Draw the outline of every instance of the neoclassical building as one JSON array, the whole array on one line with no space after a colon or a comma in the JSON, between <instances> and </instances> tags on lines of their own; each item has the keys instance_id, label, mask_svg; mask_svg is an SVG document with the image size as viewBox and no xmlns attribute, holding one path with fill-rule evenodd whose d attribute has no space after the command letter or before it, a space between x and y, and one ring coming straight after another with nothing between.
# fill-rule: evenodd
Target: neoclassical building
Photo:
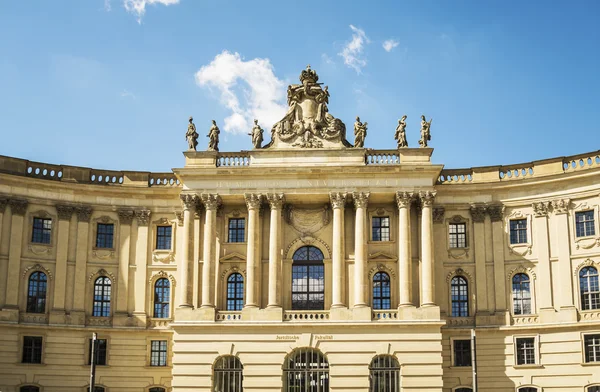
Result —
<instances>
[{"instance_id":1,"label":"neoclassical building","mask_svg":"<svg viewBox=\"0 0 600 392\"><path fill-rule=\"evenodd\" d=\"M42 163L0 156L0 392L84 392L89 384L90 340L94 331L98 336L96 392L282 391L287 392L364 391L472 392L475 363L479 392L600 392L600 151L514 165L450 169L431 163L431 147L374 150L362 147L359 120L356 147L346 140L346 126L327 111L329 94L309 68L288 91L289 112L272 129L270 142L263 147L257 132L254 150L238 152L186 151L184 166L169 173L111 171Z\"/></svg>"}]
</instances>

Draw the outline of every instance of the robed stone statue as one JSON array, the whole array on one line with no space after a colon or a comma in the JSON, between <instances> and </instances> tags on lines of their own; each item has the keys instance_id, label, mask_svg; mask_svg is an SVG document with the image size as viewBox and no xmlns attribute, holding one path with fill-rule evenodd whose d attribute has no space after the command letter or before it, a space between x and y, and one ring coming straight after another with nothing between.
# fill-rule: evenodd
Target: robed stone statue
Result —
<instances>
[{"instance_id":1,"label":"robed stone statue","mask_svg":"<svg viewBox=\"0 0 600 392\"><path fill-rule=\"evenodd\" d=\"M255 149L260 149L262 145L263 139L263 130L258 123L258 119L254 119L254 125L251 132L252 133L247 134L250 135L252 139L252 143Z\"/></svg>"},{"instance_id":2,"label":"robed stone statue","mask_svg":"<svg viewBox=\"0 0 600 392\"><path fill-rule=\"evenodd\" d=\"M404 148L408 147L408 146L405 129L406 131L406 122L407 116L403 115L401 119L398 120L398 123L394 137L395 140L397 140L397 147L400 148Z\"/></svg>"},{"instance_id":3,"label":"robed stone statue","mask_svg":"<svg viewBox=\"0 0 600 392\"><path fill-rule=\"evenodd\" d=\"M212 125L207 136L209 138L209 142L208 146L207 151L219 151L218 145L219 143L219 137L220 131L217 125L215 120L212 120Z\"/></svg>"},{"instance_id":4,"label":"robed stone statue","mask_svg":"<svg viewBox=\"0 0 600 392\"><path fill-rule=\"evenodd\" d=\"M367 122L363 123L361 122L359 117L357 115L356 120L354 124L354 130L355 140L354 147L357 148L363 148L364 146L365 139L367 134L367 127L368 123Z\"/></svg>"},{"instance_id":5,"label":"robed stone statue","mask_svg":"<svg viewBox=\"0 0 600 392\"><path fill-rule=\"evenodd\" d=\"M431 140L430 129L432 118L428 123L424 115L422 115L421 118L421 138L419 142L420 147L427 147L429 143L427 142Z\"/></svg>"},{"instance_id":6,"label":"robed stone statue","mask_svg":"<svg viewBox=\"0 0 600 392\"><path fill-rule=\"evenodd\" d=\"M188 128L186 134L186 139L188 143L188 150L191 151L196 151L197 144L198 144L197 140L199 135L196 131L196 128L193 122L193 117L189 117L189 123Z\"/></svg>"}]
</instances>

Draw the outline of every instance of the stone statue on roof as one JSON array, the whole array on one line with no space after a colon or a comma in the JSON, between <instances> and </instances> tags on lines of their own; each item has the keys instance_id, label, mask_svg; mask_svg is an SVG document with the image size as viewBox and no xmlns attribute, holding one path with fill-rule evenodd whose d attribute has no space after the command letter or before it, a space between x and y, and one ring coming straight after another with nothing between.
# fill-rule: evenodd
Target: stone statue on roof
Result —
<instances>
[{"instance_id":1,"label":"stone statue on roof","mask_svg":"<svg viewBox=\"0 0 600 392\"><path fill-rule=\"evenodd\" d=\"M357 148L364 148L364 144L367 133L367 127L368 123L367 122L363 123L361 122L359 117L357 115L356 120L354 124L354 130L355 140L354 147Z\"/></svg>"},{"instance_id":2,"label":"stone statue on roof","mask_svg":"<svg viewBox=\"0 0 600 392\"><path fill-rule=\"evenodd\" d=\"M207 136L209 138L209 142L208 146L207 151L219 151L218 145L219 143L219 137L220 131L217 125L215 120L212 120L212 125Z\"/></svg>"},{"instance_id":3,"label":"stone statue on roof","mask_svg":"<svg viewBox=\"0 0 600 392\"><path fill-rule=\"evenodd\" d=\"M189 116L189 123L188 128L186 134L186 139L188 143L188 150L191 151L196 151L197 144L198 144L197 140L199 135L196 131L196 128L193 122L193 117Z\"/></svg>"},{"instance_id":4,"label":"stone statue on roof","mask_svg":"<svg viewBox=\"0 0 600 392\"><path fill-rule=\"evenodd\" d=\"M254 119L254 126L251 131L252 132L247 135L250 135L252 139L252 143L255 149L260 149L262 145L263 139L263 130L258 123L258 119Z\"/></svg>"},{"instance_id":5,"label":"stone statue on roof","mask_svg":"<svg viewBox=\"0 0 600 392\"><path fill-rule=\"evenodd\" d=\"M419 142L420 147L427 147L428 143L431 139L430 131L430 127L432 120L431 118L429 122L428 123L424 115L422 115L421 118L421 138Z\"/></svg>"},{"instance_id":6,"label":"stone statue on roof","mask_svg":"<svg viewBox=\"0 0 600 392\"><path fill-rule=\"evenodd\" d=\"M398 120L398 123L394 137L395 140L397 140L398 146L396 146L400 149L401 148L409 147L408 146L405 129L406 131L406 123L407 115L403 115L401 119Z\"/></svg>"}]
</instances>

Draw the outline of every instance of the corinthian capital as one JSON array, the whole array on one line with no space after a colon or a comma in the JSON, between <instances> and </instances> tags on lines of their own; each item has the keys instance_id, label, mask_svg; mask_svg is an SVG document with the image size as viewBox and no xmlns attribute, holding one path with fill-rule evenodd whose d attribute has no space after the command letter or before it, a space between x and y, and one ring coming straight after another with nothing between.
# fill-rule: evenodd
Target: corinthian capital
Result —
<instances>
[{"instance_id":1,"label":"corinthian capital","mask_svg":"<svg viewBox=\"0 0 600 392\"><path fill-rule=\"evenodd\" d=\"M343 192L330 192L329 195L331 204L333 209L337 209L344 208L346 201L347 197L347 193Z\"/></svg>"},{"instance_id":2,"label":"corinthian capital","mask_svg":"<svg viewBox=\"0 0 600 392\"><path fill-rule=\"evenodd\" d=\"M246 193L245 195L244 193L245 202L247 206L248 210L253 210L260 209L263 197L262 194Z\"/></svg>"},{"instance_id":3,"label":"corinthian capital","mask_svg":"<svg viewBox=\"0 0 600 392\"><path fill-rule=\"evenodd\" d=\"M206 210L216 210L219 206L221 203L221 199L219 195L217 194L203 194L199 197L201 197L202 202L204 205Z\"/></svg>"},{"instance_id":4,"label":"corinthian capital","mask_svg":"<svg viewBox=\"0 0 600 392\"><path fill-rule=\"evenodd\" d=\"M268 193L266 197L271 209L281 209L285 200L285 195L281 193L282 194Z\"/></svg>"},{"instance_id":5,"label":"corinthian capital","mask_svg":"<svg viewBox=\"0 0 600 392\"><path fill-rule=\"evenodd\" d=\"M419 192L419 196L421 203L422 207L431 207L434 201L437 194L437 192L433 191L421 191Z\"/></svg>"},{"instance_id":6,"label":"corinthian capital","mask_svg":"<svg viewBox=\"0 0 600 392\"><path fill-rule=\"evenodd\" d=\"M194 194L181 194L180 197L183 207L184 210L195 210L196 206L198 202L198 196Z\"/></svg>"},{"instance_id":7,"label":"corinthian capital","mask_svg":"<svg viewBox=\"0 0 600 392\"><path fill-rule=\"evenodd\" d=\"M570 205L570 199L558 199L551 201L552 205L554 214L563 214L567 213Z\"/></svg>"},{"instance_id":8,"label":"corinthian capital","mask_svg":"<svg viewBox=\"0 0 600 392\"><path fill-rule=\"evenodd\" d=\"M80 222L89 222L91 217L92 212L92 208L88 206L84 206L82 207L78 207L76 210L77 215L79 223Z\"/></svg>"},{"instance_id":9,"label":"corinthian capital","mask_svg":"<svg viewBox=\"0 0 600 392\"><path fill-rule=\"evenodd\" d=\"M353 192L352 195L354 203L355 208L367 208L368 206L368 202L370 194L369 192Z\"/></svg>"},{"instance_id":10,"label":"corinthian capital","mask_svg":"<svg viewBox=\"0 0 600 392\"><path fill-rule=\"evenodd\" d=\"M28 204L28 200L18 199L10 199L9 202L11 209L13 215L24 216L25 212L26 212Z\"/></svg>"},{"instance_id":11,"label":"corinthian capital","mask_svg":"<svg viewBox=\"0 0 600 392\"><path fill-rule=\"evenodd\" d=\"M445 208L443 207L436 207L438 208L433 208L433 213L432 215L433 219L433 223L443 223L445 214Z\"/></svg>"},{"instance_id":12,"label":"corinthian capital","mask_svg":"<svg viewBox=\"0 0 600 392\"><path fill-rule=\"evenodd\" d=\"M471 205L470 209L470 213L474 223L483 223L485 220L486 207L482 205Z\"/></svg>"},{"instance_id":13,"label":"corinthian capital","mask_svg":"<svg viewBox=\"0 0 600 392\"><path fill-rule=\"evenodd\" d=\"M404 208L410 208L410 205L414 198L414 193L412 192L401 191L397 191L395 196L397 205L399 209Z\"/></svg>"},{"instance_id":14,"label":"corinthian capital","mask_svg":"<svg viewBox=\"0 0 600 392\"><path fill-rule=\"evenodd\" d=\"M494 222L500 221L503 219L504 209L505 209L504 205L500 204L491 204L493 205L488 205L486 209L488 214L489 214L491 221Z\"/></svg>"},{"instance_id":15,"label":"corinthian capital","mask_svg":"<svg viewBox=\"0 0 600 392\"><path fill-rule=\"evenodd\" d=\"M8 199L6 198L0 198L0 213L4 213L6 206L8 203Z\"/></svg>"},{"instance_id":16,"label":"corinthian capital","mask_svg":"<svg viewBox=\"0 0 600 392\"><path fill-rule=\"evenodd\" d=\"M120 223L125 225L129 225L131 224L134 217L134 211L129 209L121 209L117 211Z\"/></svg>"},{"instance_id":17,"label":"corinthian capital","mask_svg":"<svg viewBox=\"0 0 600 392\"><path fill-rule=\"evenodd\" d=\"M135 216L137 220L138 226L148 226L150 216L152 211L144 209L146 210L136 210L135 212Z\"/></svg>"},{"instance_id":18,"label":"corinthian capital","mask_svg":"<svg viewBox=\"0 0 600 392\"><path fill-rule=\"evenodd\" d=\"M547 216L550 202L536 202L532 204L532 207L534 211L534 216L538 217L542 217Z\"/></svg>"},{"instance_id":19,"label":"corinthian capital","mask_svg":"<svg viewBox=\"0 0 600 392\"><path fill-rule=\"evenodd\" d=\"M56 208L59 220L70 220L72 215L74 211L74 207L73 206L65 205L56 205Z\"/></svg>"}]
</instances>

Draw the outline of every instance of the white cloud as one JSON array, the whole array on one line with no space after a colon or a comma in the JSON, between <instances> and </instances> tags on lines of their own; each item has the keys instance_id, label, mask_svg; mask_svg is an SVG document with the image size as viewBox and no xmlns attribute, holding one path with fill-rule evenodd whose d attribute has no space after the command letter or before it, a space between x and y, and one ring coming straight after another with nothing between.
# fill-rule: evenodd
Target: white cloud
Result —
<instances>
[{"instance_id":1,"label":"white cloud","mask_svg":"<svg viewBox=\"0 0 600 392\"><path fill-rule=\"evenodd\" d=\"M134 100L137 99L136 95L128 90L124 89L123 89L120 94L120 97L123 99L130 98Z\"/></svg>"},{"instance_id":2,"label":"white cloud","mask_svg":"<svg viewBox=\"0 0 600 392\"><path fill-rule=\"evenodd\" d=\"M386 52L390 52L396 47L399 45L399 42L393 39L389 39L385 41L384 41L382 45L384 49Z\"/></svg>"},{"instance_id":3,"label":"white cloud","mask_svg":"<svg viewBox=\"0 0 600 392\"><path fill-rule=\"evenodd\" d=\"M216 88L220 93L221 103L233 113L224 119L223 129L227 132L241 134L251 131L253 119L258 119L261 126L266 130L271 128L273 124L281 119L287 110L287 106L283 104L285 97L285 83L276 77L269 59L257 58L245 61L238 52L234 53L224 51L219 54L207 65L201 67L195 74L196 83L202 87Z\"/></svg>"},{"instance_id":4,"label":"white cloud","mask_svg":"<svg viewBox=\"0 0 600 392\"><path fill-rule=\"evenodd\" d=\"M366 66L367 62L363 54L364 46L370 42L368 38L363 30L352 25L350 27L353 32L351 41L346 44L341 52L337 54L344 58L344 63L355 70L360 75L362 68Z\"/></svg>"},{"instance_id":5,"label":"white cloud","mask_svg":"<svg viewBox=\"0 0 600 392\"><path fill-rule=\"evenodd\" d=\"M137 20L141 25L141 20L145 12L147 5L157 4L161 4L167 6L171 5L178 4L180 0L123 0L124 8L129 12L137 16Z\"/></svg>"},{"instance_id":6,"label":"white cloud","mask_svg":"<svg viewBox=\"0 0 600 392\"><path fill-rule=\"evenodd\" d=\"M335 64L333 60L333 59L326 54L324 52L321 56L322 61L326 64L332 65Z\"/></svg>"},{"instance_id":7,"label":"white cloud","mask_svg":"<svg viewBox=\"0 0 600 392\"><path fill-rule=\"evenodd\" d=\"M110 12L111 10L111 0L104 0L104 7L105 11Z\"/></svg>"}]
</instances>

